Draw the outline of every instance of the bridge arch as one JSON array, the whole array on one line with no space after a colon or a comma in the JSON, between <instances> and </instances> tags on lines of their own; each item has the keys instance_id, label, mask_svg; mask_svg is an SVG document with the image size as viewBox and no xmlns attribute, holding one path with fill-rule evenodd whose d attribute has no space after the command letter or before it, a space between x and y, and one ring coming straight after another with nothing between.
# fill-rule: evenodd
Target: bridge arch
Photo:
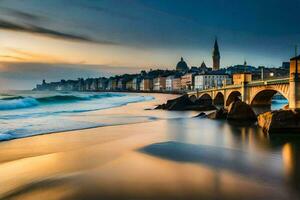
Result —
<instances>
[{"instance_id":1,"label":"bridge arch","mask_svg":"<svg viewBox=\"0 0 300 200\"><path fill-rule=\"evenodd\" d=\"M273 96L278 93L285 97L288 100L287 96L282 92L278 90L274 89L267 88L269 89L263 89L256 92L252 97L251 102L250 100L250 105L255 106L269 106L271 105Z\"/></svg>"},{"instance_id":2,"label":"bridge arch","mask_svg":"<svg viewBox=\"0 0 300 200\"><path fill-rule=\"evenodd\" d=\"M228 106L238 98L239 99L241 99L242 95L239 91L232 91L228 96L226 100L226 106Z\"/></svg>"},{"instance_id":3,"label":"bridge arch","mask_svg":"<svg viewBox=\"0 0 300 200\"><path fill-rule=\"evenodd\" d=\"M220 105L224 106L225 98L222 92L218 92L215 97L213 101L214 105Z\"/></svg>"},{"instance_id":4,"label":"bridge arch","mask_svg":"<svg viewBox=\"0 0 300 200\"><path fill-rule=\"evenodd\" d=\"M188 98L193 102L196 102L197 100L197 99L196 95L193 95Z\"/></svg>"},{"instance_id":5,"label":"bridge arch","mask_svg":"<svg viewBox=\"0 0 300 200\"><path fill-rule=\"evenodd\" d=\"M212 99L211 95L210 95L206 93L202 94L204 95L201 95L197 101L199 104L206 105L211 105L213 103L213 99Z\"/></svg>"}]
</instances>

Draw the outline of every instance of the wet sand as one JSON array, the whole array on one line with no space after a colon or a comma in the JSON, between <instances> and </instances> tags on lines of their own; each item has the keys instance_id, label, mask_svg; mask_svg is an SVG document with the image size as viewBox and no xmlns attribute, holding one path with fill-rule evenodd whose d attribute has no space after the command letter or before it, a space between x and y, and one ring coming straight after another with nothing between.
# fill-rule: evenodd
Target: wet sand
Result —
<instances>
[{"instance_id":1,"label":"wet sand","mask_svg":"<svg viewBox=\"0 0 300 200\"><path fill-rule=\"evenodd\" d=\"M174 97L173 95L167 95L155 94L156 99L148 102L136 103L121 107L94 112L91 114L98 115L125 116L153 116L153 120L143 122L50 134L26 138L0 143L0 199L102 199L287 199L296 198L283 183L282 176L276 176L277 172L282 172L281 157L275 158L271 161L279 164L278 168L270 169L270 176L260 179L260 172L264 173L263 169L254 170L241 159L240 166L234 165L231 161L239 160L231 155L243 157L244 153L236 149L234 144L228 149L227 144L236 142L234 138L226 137L227 141L216 149L218 142L214 135L206 135L200 138L197 134L202 128L217 132L222 125L215 121L213 125L204 122L200 127L200 119L192 119L198 112L170 112L158 110L145 110ZM229 153L224 155L217 157L224 151ZM195 146L191 145L187 141L198 144ZM265 153L262 149L262 160ZM259 148L265 148L263 143ZM208 144L212 148L205 148ZM210 145L213 140L215 145ZM207 154L200 153L207 151Z\"/></svg>"}]
</instances>

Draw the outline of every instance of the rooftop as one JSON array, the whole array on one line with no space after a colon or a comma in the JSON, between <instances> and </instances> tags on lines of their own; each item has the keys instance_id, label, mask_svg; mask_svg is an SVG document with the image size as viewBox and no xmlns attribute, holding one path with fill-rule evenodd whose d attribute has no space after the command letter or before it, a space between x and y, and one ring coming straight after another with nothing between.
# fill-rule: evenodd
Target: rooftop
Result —
<instances>
[{"instance_id":1,"label":"rooftop","mask_svg":"<svg viewBox=\"0 0 300 200\"><path fill-rule=\"evenodd\" d=\"M300 60L300 55L299 55L297 56L296 56L290 59L291 60L297 60L295 59Z\"/></svg>"}]
</instances>

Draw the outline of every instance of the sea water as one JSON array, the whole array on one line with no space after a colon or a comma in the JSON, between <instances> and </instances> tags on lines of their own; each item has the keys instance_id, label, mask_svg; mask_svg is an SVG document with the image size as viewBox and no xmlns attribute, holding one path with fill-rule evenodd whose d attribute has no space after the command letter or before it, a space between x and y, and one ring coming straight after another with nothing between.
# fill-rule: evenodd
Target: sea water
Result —
<instances>
[{"instance_id":1,"label":"sea water","mask_svg":"<svg viewBox=\"0 0 300 200\"><path fill-rule=\"evenodd\" d=\"M19 91L8 91L4 92L0 92L0 141L2 141L31 136L48 133L65 131L112 125L141 122L153 120L156 118L152 116L138 116L134 118L126 116L107 116L91 115L91 112L104 109L108 109L125 105L132 103L152 100L153 97L140 94L116 93L111 93L105 92L101 93L97 92L57 92ZM271 109L274 110L279 109L288 103L286 99L273 99Z\"/></svg>"},{"instance_id":2,"label":"sea water","mask_svg":"<svg viewBox=\"0 0 300 200\"><path fill-rule=\"evenodd\" d=\"M95 127L106 125L112 125L96 120L87 121L85 120L79 120L89 115L89 113L93 111L121 106L131 103L145 101L153 99L152 97L148 96L127 94L123 93L103 93L89 92L85 93L75 92L47 92L25 91L9 91L0 93L0 141L13 139L31 136L40 134ZM81 116L78 118L74 119L74 116Z\"/></svg>"}]
</instances>

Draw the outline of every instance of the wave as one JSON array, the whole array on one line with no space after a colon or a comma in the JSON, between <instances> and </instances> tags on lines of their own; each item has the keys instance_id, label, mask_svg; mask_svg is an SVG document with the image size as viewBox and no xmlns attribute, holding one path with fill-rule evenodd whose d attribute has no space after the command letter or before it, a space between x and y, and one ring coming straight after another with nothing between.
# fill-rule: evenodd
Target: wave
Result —
<instances>
[{"instance_id":1,"label":"wave","mask_svg":"<svg viewBox=\"0 0 300 200\"><path fill-rule=\"evenodd\" d=\"M145 101L153 99L153 97L137 96L124 96L126 97L114 98L109 98L98 101L93 101L81 104L74 104L54 106L50 105L44 107L21 111L17 110L12 112L3 112L4 115L0 115L0 142L3 141L32 136L41 134L72 130L77 130L102 126L108 126L124 124L135 123L157 120L157 118L153 116L131 116L99 115L87 114L84 112L88 112L122 106L131 103ZM83 119L88 115L92 119L91 121ZM75 120L71 117L77 116Z\"/></svg>"},{"instance_id":2,"label":"wave","mask_svg":"<svg viewBox=\"0 0 300 200\"><path fill-rule=\"evenodd\" d=\"M23 98L14 98L4 99L0 100L0 110L8 110L24 108L32 107L40 105L39 104L39 103L36 99L28 97L26 98L21 97Z\"/></svg>"},{"instance_id":3,"label":"wave","mask_svg":"<svg viewBox=\"0 0 300 200\"><path fill-rule=\"evenodd\" d=\"M0 110L9 110L25 108L33 107L37 106L41 104L51 104L66 103L70 103L80 101L87 101L95 99L107 98L114 97L119 97L126 96L123 94L122 94L100 93L102 94L89 94L67 95L58 95L35 98L34 97L12 96L8 96L1 99L0 100Z\"/></svg>"},{"instance_id":4,"label":"wave","mask_svg":"<svg viewBox=\"0 0 300 200\"><path fill-rule=\"evenodd\" d=\"M42 103L57 103L62 102L62 103L66 102L79 101L83 101L95 99L106 98L112 97L116 97L125 96L121 94L101 93L103 94L82 95L58 95L45 97L37 98L38 101Z\"/></svg>"}]
</instances>

